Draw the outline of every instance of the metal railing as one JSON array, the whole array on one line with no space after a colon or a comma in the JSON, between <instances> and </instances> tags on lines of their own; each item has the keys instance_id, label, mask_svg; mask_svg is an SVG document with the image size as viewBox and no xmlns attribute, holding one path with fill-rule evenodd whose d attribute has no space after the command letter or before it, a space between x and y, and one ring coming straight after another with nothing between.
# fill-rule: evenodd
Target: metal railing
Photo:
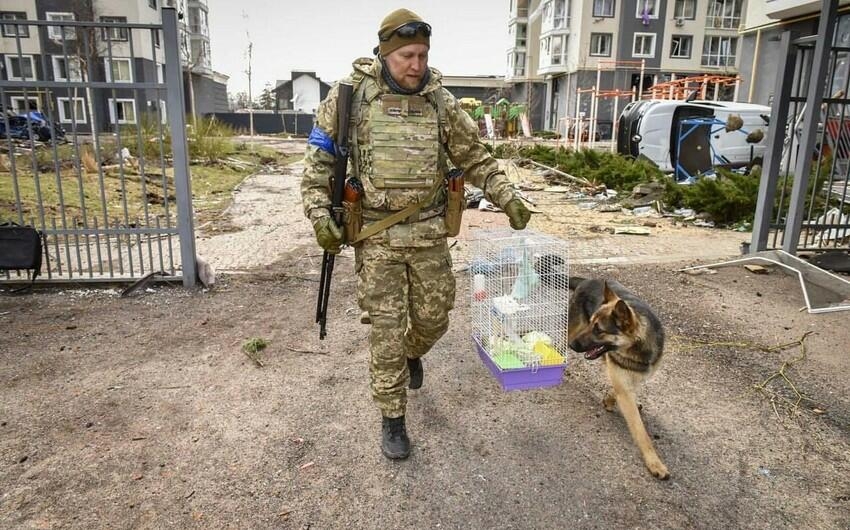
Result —
<instances>
[{"instance_id":1,"label":"metal railing","mask_svg":"<svg viewBox=\"0 0 850 530\"><path fill-rule=\"evenodd\" d=\"M850 83L850 76L844 64L850 48L834 43L834 36L838 25L837 2L824 2L817 35L794 41L787 31L782 36L768 138L750 249L754 251L780 249L792 254L802 250L850 249Z\"/></svg>"},{"instance_id":2,"label":"metal railing","mask_svg":"<svg viewBox=\"0 0 850 530\"><path fill-rule=\"evenodd\" d=\"M181 279L187 287L196 283L196 262L180 52L176 9L163 7L161 24L17 20L14 24L27 27L40 44L41 78L25 76L18 80L0 80L0 100L7 109L13 97L35 98L38 109L16 117L4 111L0 121L0 195L0 220L32 225L42 232L45 242L41 282L132 281L153 272L166 278ZM56 64L79 64L79 76L57 75ZM23 273L0 273L0 282L23 281ZM21 36L14 37L14 50L6 55L23 58ZM110 36L127 32L128 40L115 43ZM128 64L128 72L115 68L120 64ZM165 64L164 80L160 72Z\"/></svg>"}]
</instances>

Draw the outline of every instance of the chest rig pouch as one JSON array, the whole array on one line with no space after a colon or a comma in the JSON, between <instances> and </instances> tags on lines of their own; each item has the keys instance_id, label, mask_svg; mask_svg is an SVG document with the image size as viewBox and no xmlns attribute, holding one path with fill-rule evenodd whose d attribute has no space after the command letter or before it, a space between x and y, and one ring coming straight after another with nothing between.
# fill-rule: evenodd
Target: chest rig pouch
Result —
<instances>
[{"instance_id":1,"label":"chest rig pouch","mask_svg":"<svg viewBox=\"0 0 850 530\"><path fill-rule=\"evenodd\" d=\"M364 99L358 103L355 95L355 113L361 114L353 125L357 131L353 136L357 142L355 163L364 188L363 207L367 210L394 212L435 197L434 190L444 182L446 166L442 144L438 106L425 97L416 95L376 94L374 86L362 86ZM363 85L371 85L370 80L364 80Z\"/></svg>"}]
</instances>

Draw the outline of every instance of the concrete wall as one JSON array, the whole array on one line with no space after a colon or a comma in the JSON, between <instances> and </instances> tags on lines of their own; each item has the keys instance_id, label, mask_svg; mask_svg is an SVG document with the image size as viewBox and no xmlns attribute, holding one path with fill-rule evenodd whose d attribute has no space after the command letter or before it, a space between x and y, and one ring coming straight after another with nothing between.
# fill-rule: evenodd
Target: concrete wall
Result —
<instances>
[{"instance_id":1,"label":"concrete wall","mask_svg":"<svg viewBox=\"0 0 850 530\"><path fill-rule=\"evenodd\" d=\"M761 30L761 37L757 40L757 32L747 34L742 37L740 59L740 74L743 80L739 92L739 101L768 105L771 101L777 80L780 51L778 47L778 40L782 32L788 30L798 37L817 34L818 19L812 19L797 22L792 24ZM756 58L756 43L759 39L758 54Z\"/></svg>"}]
</instances>

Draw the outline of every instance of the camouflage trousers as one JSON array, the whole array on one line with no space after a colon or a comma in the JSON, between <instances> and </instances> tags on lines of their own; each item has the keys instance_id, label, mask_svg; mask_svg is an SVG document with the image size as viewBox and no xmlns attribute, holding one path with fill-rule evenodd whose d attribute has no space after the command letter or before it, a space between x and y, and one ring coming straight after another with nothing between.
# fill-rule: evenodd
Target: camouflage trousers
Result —
<instances>
[{"instance_id":1,"label":"camouflage trousers","mask_svg":"<svg viewBox=\"0 0 850 530\"><path fill-rule=\"evenodd\" d=\"M367 240L357 249L355 266L358 274L358 301L361 309L368 313L371 321L370 342L370 386L373 398L384 416L394 418L405 414L409 376L407 359L416 359L427 353L448 328L448 314L454 303L455 285L447 243L444 239L435 246L397 248Z\"/></svg>"}]
</instances>

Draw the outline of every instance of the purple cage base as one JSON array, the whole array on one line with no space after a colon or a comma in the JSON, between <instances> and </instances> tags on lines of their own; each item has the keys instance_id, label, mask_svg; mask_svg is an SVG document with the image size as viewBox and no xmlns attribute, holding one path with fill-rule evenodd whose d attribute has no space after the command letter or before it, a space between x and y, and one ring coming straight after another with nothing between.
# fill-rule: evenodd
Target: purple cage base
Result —
<instances>
[{"instance_id":1,"label":"purple cage base","mask_svg":"<svg viewBox=\"0 0 850 530\"><path fill-rule=\"evenodd\" d=\"M507 391L516 390L523 390L555 386L561 383L566 366L564 364L553 366L540 366L535 370L531 368L523 368L503 370L495 364L477 336L473 335L473 339L480 358L492 374L499 382L503 389Z\"/></svg>"}]
</instances>

